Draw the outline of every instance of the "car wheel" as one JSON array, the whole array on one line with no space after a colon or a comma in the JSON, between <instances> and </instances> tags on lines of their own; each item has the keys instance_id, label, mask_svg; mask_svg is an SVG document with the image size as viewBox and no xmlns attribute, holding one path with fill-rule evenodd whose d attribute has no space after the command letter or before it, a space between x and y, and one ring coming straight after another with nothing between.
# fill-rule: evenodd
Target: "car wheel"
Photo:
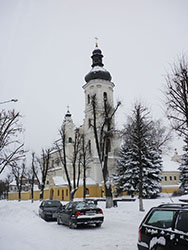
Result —
<instances>
[{"instance_id":1,"label":"car wheel","mask_svg":"<svg viewBox=\"0 0 188 250\"><path fill-rule=\"evenodd\" d=\"M57 224L60 225L62 224L62 222L60 218L58 216L57 219Z\"/></svg>"},{"instance_id":2,"label":"car wheel","mask_svg":"<svg viewBox=\"0 0 188 250\"><path fill-rule=\"evenodd\" d=\"M69 228L74 229L78 228L77 227L77 224L75 222L71 221L69 223Z\"/></svg>"},{"instance_id":3,"label":"car wheel","mask_svg":"<svg viewBox=\"0 0 188 250\"><path fill-rule=\"evenodd\" d=\"M43 215L43 218L46 222L47 220L47 219L46 215Z\"/></svg>"},{"instance_id":4,"label":"car wheel","mask_svg":"<svg viewBox=\"0 0 188 250\"><path fill-rule=\"evenodd\" d=\"M102 223L96 223L96 227L101 227Z\"/></svg>"}]
</instances>

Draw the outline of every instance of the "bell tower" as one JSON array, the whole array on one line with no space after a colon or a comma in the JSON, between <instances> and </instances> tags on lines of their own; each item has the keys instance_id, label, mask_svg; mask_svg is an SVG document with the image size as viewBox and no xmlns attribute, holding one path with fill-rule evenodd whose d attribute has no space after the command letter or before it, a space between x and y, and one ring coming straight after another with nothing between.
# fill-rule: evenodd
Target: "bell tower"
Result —
<instances>
[{"instance_id":1,"label":"bell tower","mask_svg":"<svg viewBox=\"0 0 188 250\"><path fill-rule=\"evenodd\" d=\"M92 96L96 95L97 107L97 124L99 125L102 118L101 114L104 109L104 99L106 99L109 105L114 108L113 94L113 90L115 86L111 80L112 78L110 73L104 68L102 51L98 48L98 44L97 42L94 50L93 50L91 58L92 60L91 69L85 77L85 82L86 82L83 86L85 97L85 115L83 127L86 135L86 139L87 139L89 143L92 156L94 160L91 167L93 172L91 177L95 176L95 181L100 182L102 181L102 174L101 167L97 161L98 157L93 130L92 123L93 125L93 115L92 108L91 104ZM111 142L111 152L109 152L110 158L113 158L113 151L117 143ZM113 126L115 123L113 119Z\"/></svg>"}]
</instances>

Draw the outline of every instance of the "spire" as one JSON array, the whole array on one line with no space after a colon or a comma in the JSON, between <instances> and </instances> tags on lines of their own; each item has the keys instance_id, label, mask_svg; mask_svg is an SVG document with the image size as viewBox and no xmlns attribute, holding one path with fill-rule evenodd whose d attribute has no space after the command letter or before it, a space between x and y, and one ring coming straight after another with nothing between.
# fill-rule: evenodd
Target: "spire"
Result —
<instances>
[{"instance_id":1,"label":"spire","mask_svg":"<svg viewBox=\"0 0 188 250\"><path fill-rule=\"evenodd\" d=\"M98 48L98 37L95 37L96 43L96 48Z\"/></svg>"},{"instance_id":2,"label":"spire","mask_svg":"<svg viewBox=\"0 0 188 250\"><path fill-rule=\"evenodd\" d=\"M102 56L102 52L98 47L98 39L96 36L95 40L96 38L96 46L92 53L92 57L91 55L92 60L92 64L91 66L93 67L98 66L103 67L104 65L102 61L103 55Z\"/></svg>"},{"instance_id":3,"label":"spire","mask_svg":"<svg viewBox=\"0 0 188 250\"><path fill-rule=\"evenodd\" d=\"M85 76L85 81L88 82L91 80L98 79L109 81L111 81L111 76L109 72L105 69L103 68L104 64L103 65L102 59L103 57L102 52L98 47L98 39L99 38L95 37L96 42L95 45L96 46L92 53L92 57L91 55L92 61L92 68L90 72Z\"/></svg>"},{"instance_id":4,"label":"spire","mask_svg":"<svg viewBox=\"0 0 188 250\"><path fill-rule=\"evenodd\" d=\"M71 117L71 114L69 110L69 106L67 106L67 113L65 115L65 119L67 117Z\"/></svg>"}]
</instances>

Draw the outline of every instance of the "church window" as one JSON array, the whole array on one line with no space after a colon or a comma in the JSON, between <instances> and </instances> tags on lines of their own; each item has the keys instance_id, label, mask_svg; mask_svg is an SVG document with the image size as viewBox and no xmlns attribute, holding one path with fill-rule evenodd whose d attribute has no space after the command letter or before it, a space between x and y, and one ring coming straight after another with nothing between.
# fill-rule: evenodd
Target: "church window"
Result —
<instances>
[{"instance_id":1,"label":"church window","mask_svg":"<svg viewBox=\"0 0 188 250\"><path fill-rule=\"evenodd\" d=\"M104 100L107 100L107 93L105 92L104 91L103 96Z\"/></svg>"},{"instance_id":2,"label":"church window","mask_svg":"<svg viewBox=\"0 0 188 250\"><path fill-rule=\"evenodd\" d=\"M176 181L176 176L174 176L174 180Z\"/></svg>"},{"instance_id":3,"label":"church window","mask_svg":"<svg viewBox=\"0 0 188 250\"><path fill-rule=\"evenodd\" d=\"M172 181L172 176L168 177L170 178L170 181Z\"/></svg>"},{"instance_id":4,"label":"church window","mask_svg":"<svg viewBox=\"0 0 188 250\"><path fill-rule=\"evenodd\" d=\"M91 141L89 139L88 144L88 148L90 155L91 153Z\"/></svg>"},{"instance_id":5,"label":"church window","mask_svg":"<svg viewBox=\"0 0 188 250\"><path fill-rule=\"evenodd\" d=\"M167 176L164 177L165 181L167 181Z\"/></svg>"},{"instance_id":6,"label":"church window","mask_svg":"<svg viewBox=\"0 0 188 250\"><path fill-rule=\"evenodd\" d=\"M88 104L90 104L90 95L88 93Z\"/></svg>"},{"instance_id":7,"label":"church window","mask_svg":"<svg viewBox=\"0 0 188 250\"><path fill-rule=\"evenodd\" d=\"M58 197L60 193L58 188L58 195L57 193Z\"/></svg>"},{"instance_id":8,"label":"church window","mask_svg":"<svg viewBox=\"0 0 188 250\"><path fill-rule=\"evenodd\" d=\"M73 138L69 137L68 142L71 143L72 143L72 139Z\"/></svg>"},{"instance_id":9,"label":"church window","mask_svg":"<svg viewBox=\"0 0 188 250\"><path fill-rule=\"evenodd\" d=\"M88 124L89 129L91 126L91 119L89 117Z\"/></svg>"}]
</instances>

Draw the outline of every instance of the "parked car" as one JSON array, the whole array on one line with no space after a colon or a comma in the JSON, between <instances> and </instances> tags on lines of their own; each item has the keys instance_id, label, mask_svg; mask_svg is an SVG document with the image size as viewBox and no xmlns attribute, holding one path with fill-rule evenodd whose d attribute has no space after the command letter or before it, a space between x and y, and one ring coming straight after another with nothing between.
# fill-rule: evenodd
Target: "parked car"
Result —
<instances>
[{"instance_id":1,"label":"parked car","mask_svg":"<svg viewBox=\"0 0 188 250\"><path fill-rule=\"evenodd\" d=\"M39 211L39 215L45 220L56 220L57 218L57 213L63 206L61 202L57 200L45 200L40 204Z\"/></svg>"},{"instance_id":2,"label":"parked car","mask_svg":"<svg viewBox=\"0 0 188 250\"><path fill-rule=\"evenodd\" d=\"M104 218L103 212L101 208L98 208L96 204L94 202L90 201L73 201L66 204L61 211L59 211L57 218L57 223L59 224L63 224L67 225L71 228L75 228L79 225L87 225L94 224L98 227L100 227L103 222Z\"/></svg>"},{"instance_id":3,"label":"parked car","mask_svg":"<svg viewBox=\"0 0 188 250\"><path fill-rule=\"evenodd\" d=\"M188 250L188 204L164 204L157 207L153 207L147 214L141 223L139 229L138 249L141 250Z\"/></svg>"}]
</instances>

